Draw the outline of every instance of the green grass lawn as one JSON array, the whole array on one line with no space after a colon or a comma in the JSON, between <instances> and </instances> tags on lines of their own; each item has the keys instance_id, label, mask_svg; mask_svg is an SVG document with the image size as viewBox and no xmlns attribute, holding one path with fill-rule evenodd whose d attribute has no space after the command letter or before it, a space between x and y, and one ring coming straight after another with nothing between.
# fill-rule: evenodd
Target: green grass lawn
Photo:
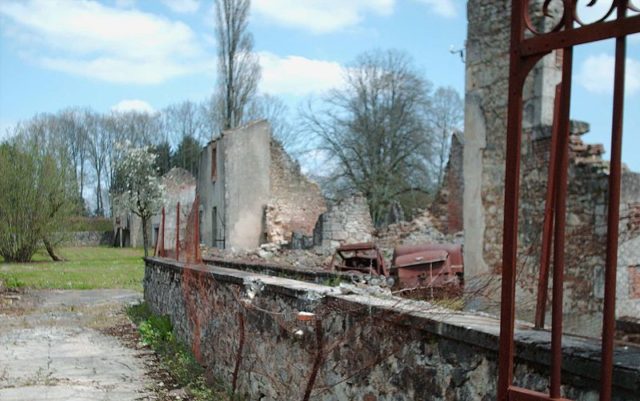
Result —
<instances>
[{"instance_id":1,"label":"green grass lawn","mask_svg":"<svg viewBox=\"0 0 640 401\"><path fill-rule=\"evenodd\" d=\"M141 248L79 247L73 248L61 248L58 253L66 259L62 262L52 262L45 251L38 252L30 263L6 263L0 262L0 279L4 281L7 287L21 287L57 289L88 289L121 288L132 289L141 291L144 272L143 252Z\"/></svg>"}]
</instances>

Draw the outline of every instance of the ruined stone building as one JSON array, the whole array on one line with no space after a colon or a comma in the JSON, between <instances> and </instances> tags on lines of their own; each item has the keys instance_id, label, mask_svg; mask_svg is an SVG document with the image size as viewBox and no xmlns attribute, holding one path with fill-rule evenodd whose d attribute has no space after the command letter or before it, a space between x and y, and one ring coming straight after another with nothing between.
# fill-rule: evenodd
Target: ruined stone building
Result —
<instances>
[{"instance_id":1,"label":"ruined stone building","mask_svg":"<svg viewBox=\"0 0 640 401\"><path fill-rule=\"evenodd\" d=\"M162 204L165 209L165 246L169 247L175 243L176 206L179 201L181 205L181 221L185 221L195 197L196 182L192 174L181 168L175 167L161 177L163 200ZM115 208L113 217L115 234L115 246L138 247L143 246L142 224L141 219L129 210ZM149 226L150 234L148 238L152 241L149 245L153 247L157 240L161 229L161 213L157 212L151 219ZM117 205L118 201L113 203Z\"/></svg>"},{"instance_id":2,"label":"ruined stone building","mask_svg":"<svg viewBox=\"0 0 640 401\"><path fill-rule=\"evenodd\" d=\"M317 184L311 182L302 174L298 165L288 156L279 143L272 139L270 124L263 119L223 133L205 146L201 154L197 191L200 201L199 217L200 221L201 242L206 245L221 248L248 249L255 248L264 243L287 244L295 233L311 238L318 216L326 210L324 199Z\"/></svg>"},{"instance_id":3,"label":"ruined stone building","mask_svg":"<svg viewBox=\"0 0 640 401\"><path fill-rule=\"evenodd\" d=\"M465 277L470 286L500 272L502 242L508 83L509 66L510 2L503 0L469 0L468 5L468 36L466 46L466 80L463 173L464 180L463 207ZM574 121L571 126L565 284L565 324L571 330L592 334L599 330L591 324L602 310L604 255L606 230L608 162L602 159L603 145L587 145L580 139L589 129L588 124ZM518 302L519 318L530 319L535 299L548 164L555 92L555 86L559 81L562 52L555 52L539 62L527 79L524 90L523 143L520 207ZM640 206L640 175L626 169L623 174L617 295L617 317L630 316L640 317L640 230L637 217ZM483 308L481 300L471 306Z\"/></svg>"}]
</instances>

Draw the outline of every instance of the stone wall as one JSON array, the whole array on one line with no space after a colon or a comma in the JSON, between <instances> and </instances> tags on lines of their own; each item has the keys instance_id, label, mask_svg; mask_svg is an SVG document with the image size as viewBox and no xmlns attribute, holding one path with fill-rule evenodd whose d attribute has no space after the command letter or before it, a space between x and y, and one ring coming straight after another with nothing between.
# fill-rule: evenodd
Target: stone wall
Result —
<instances>
[{"instance_id":1,"label":"stone wall","mask_svg":"<svg viewBox=\"0 0 640 401\"><path fill-rule=\"evenodd\" d=\"M277 141L271 140L271 165L270 172L271 194L266 210L266 218L267 242L281 244L290 243L294 232L301 236L312 237L315 225L320 215L326 211L325 201L317 184L311 181L301 172L299 164L294 161Z\"/></svg>"},{"instance_id":2,"label":"stone wall","mask_svg":"<svg viewBox=\"0 0 640 401\"><path fill-rule=\"evenodd\" d=\"M78 247L95 247L105 245L113 245L113 231L79 231L73 232L65 233L63 242L65 246Z\"/></svg>"},{"instance_id":3,"label":"stone wall","mask_svg":"<svg viewBox=\"0 0 640 401\"><path fill-rule=\"evenodd\" d=\"M462 133L457 132L452 135L448 160L442 185L430 209L432 215L437 216L435 223L439 231L445 234L454 234L463 230L463 196L464 188L463 165L464 139Z\"/></svg>"},{"instance_id":4,"label":"stone wall","mask_svg":"<svg viewBox=\"0 0 640 401\"><path fill-rule=\"evenodd\" d=\"M371 241L374 230L373 222L370 215L367 201L365 197L360 195L355 195L342 200L330 206L328 211L322 215L318 220L315 237L317 243L325 247L335 248L341 244L348 243L366 242Z\"/></svg>"},{"instance_id":5,"label":"stone wall","mask_svg":"<svg viewBox=\"0 0 640 401\"><path fill-rule=\"evenodd\" d=\"M169 315L178 338L190 345L196 356L209 372L229 383L237 381L238 391L249 398L266 401L302 399L306 391L310 391L310 400L454 400L459 401L494 400L496 396L498 323L495 319L437 308L427 303L388 296L372 296L315 284L216 267L187 267L167 260L147 259L145 274L145 298L154 313ZM595 401L597 397L600 344L583 338L564 337L563 396L578 401ZM531 330L519 324L516 334L515 384L539 391L547 391L550 353L548 333ZM640 347L628 346L623 352L614 352L614 401L632 400L640 390Z\"/></svg>"}]
</instances>

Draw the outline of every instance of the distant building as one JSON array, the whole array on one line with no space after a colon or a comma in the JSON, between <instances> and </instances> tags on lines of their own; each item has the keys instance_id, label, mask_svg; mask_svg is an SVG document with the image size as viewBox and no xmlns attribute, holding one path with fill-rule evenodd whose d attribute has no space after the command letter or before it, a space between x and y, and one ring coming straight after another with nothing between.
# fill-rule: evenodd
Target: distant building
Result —
<instances>
[{"instance_id":1,"label":"distant building","mask_svg":"<svg viewBox=\"0 0 640 401\"><path fill-rule=\"evenodd\" d=\"M312 237L316 220L326 209L325 202L318 185L308 180L301 172L298 164L294 162L278 142L272 139L270 123L262 120L222 133L219 138L208 143L201 153L197 191L200 201L200 236L202 244L220 248L251 249L268 242L283 244L290 243L293 234Z\"/></svg>"}]
</instances>

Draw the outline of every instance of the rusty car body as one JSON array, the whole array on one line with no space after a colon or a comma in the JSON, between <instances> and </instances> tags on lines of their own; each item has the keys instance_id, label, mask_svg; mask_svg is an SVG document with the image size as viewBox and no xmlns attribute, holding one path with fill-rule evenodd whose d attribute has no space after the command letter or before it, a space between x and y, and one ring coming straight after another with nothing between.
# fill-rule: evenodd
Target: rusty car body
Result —
<instances>
[{"instance_id":1,"label":"rusty car body","mask_svg":"<svg viewBox=\"0 0 640 401\"><path fill-rule=\"evenodd\" d=\"M461 245L451 244L422 244L418 245L399 246L395 248L392 263L392 270L397 279L398 285L402 288L429 290L430 296L434 296L434 288L438 294L445 290L456 293L462 289L463 281L463 261Z\"/></svg>"},{"instance_id":2,"label":"rusty car body","mask_svg":"<svg viewBox=\"0 0 640 401\"><path fill-rule=\"evenodd\" d=\"M337 247L331 261L331 268L336 271L347 272L370 275L389 276L389 273L386 267L381 253L378 247L374 243L369 242L361 243L348 244Z\"/></svg>"}]
</instances>

